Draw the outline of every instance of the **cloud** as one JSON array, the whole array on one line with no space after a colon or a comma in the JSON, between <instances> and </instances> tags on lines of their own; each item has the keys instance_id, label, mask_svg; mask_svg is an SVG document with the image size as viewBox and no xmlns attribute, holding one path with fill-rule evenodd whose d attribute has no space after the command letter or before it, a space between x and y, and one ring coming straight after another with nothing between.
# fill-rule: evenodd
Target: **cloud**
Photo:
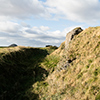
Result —
<instances>
[{"instance_id":1,"label":"cloud","mask_svg":"<svg viewBox=\"0 0 100 100\"><path fill-rule=\"evenodd\" d=\"M40 28L42 31L46 31L50 29L48 26L41 26Z\"/></svg>"},{"instance_id":2,"label":"cloud","mask_svg":"<svg viewBox=\"0 0 100 100\"><path fill-rule=\"evenodd\" d=\"M98 0L62 0L48 0L44 1L40 0L0 0L0 21L3 20L12 20L16 18L18 19L22 19L22 20L34 17L38 17L39 18L43 17L47 19L55 20L60 19L65 19L78 22L91 23L96 23L99 19L100 21L100 1Z\"/></svg>"},{"instance_id":3,"label":"cloud","mask_svg":"<svg viewBox=\"0 0 100 100\"><path fill-rule=\"evenodd\" d=\"M0 39L2 39L2 45L6 45L4 44L8 45L14 43L19 44L17 45L33 46L44 46L48 44L53 45L57 45L58 47L61 43L62 42L65 40L65 35L67 34L58 30L52 31L49 30L51 29L47 26L43 26L37 27L36 26L32 27L27 27L30 25L20 25L20 24L8 21L6 22L0 22Z\"/></svg>"},{"instance_id":4,"label":"cloud","mask_svg":"<svg viewBox=\"0 0 100 100\"><path fill-rule=\"evenodd\" d=\"M49 27L47 26L42 26L38 27L34 26L32 27L27 24L24 23L24 26L22 23L20 24L13 22L9 21L3 22L5 21L1 22L0 23L0 42L2 39L1 45L9 45L13 43L20 45L29 46L38 47L42 47L49 44L51 45L55 45L58 46L65 40L66 34L74 28L77 26L68 27L66 28L62 31L59 30L51 31Z\"/></svg>"},{"instance_id":5,"label":"cloud","mask_svg":"<svg viewBox=\"0 0 100 100\"><path fill-rule=\"evenodd\" d=\"M20 31L21 27L22 26L17 23L12 22L8 21L1 21L0 24L0 31L10 33L15 33Z\"/></svg>"},{"instance_id":6,"label":"cloud","mask_svg":"<svg viewBox=\"0 0 100 100\"><path fill-rule=\"evenodd\" d=\"M50 30L50 27L41 25L41 20L40 23L40 27L32 26L31 27L32 23L25 20L25 19L29 18L33 18L32 22L34 22L34 18L31 16L37 17L42 19L43 17L47 19L64 19L81 22L86 22L84 23L91 22L95 22L99 20L100 12L100 4L98 0L62 0L47 0L43 2L42 0L41 1L39 0L0 0L0 38L2 41L1 43L5 45L6 44L16 43L22 45L24 45L29 46L27 45L36 46L45 46L46 44L50 44L59 46L65 39L66 33L76 27L69 27L65 28L62 32L60 29L56 29L53 31ZM21 24L18 23L20 23L19 19L20 19L24 22L21 22ZM31 24L29 26L27 23L27 22ZM49 23L45 21L47 25ZM43 18L42 22L44 20ZM56 24L55 25L56 27Z\"/></svg>"},{"instance_id":7,"label":"cloud","mask_svg":"<svg viewBox=\"0 0 100 100\"><path fill-rule=\"evenodd\" d=\"M48 0L44 3L47 7L48 5L48 10L51 14L55 14L52 16L57 17L58 15L58 18L67 19L78 22L84 22L86 23L95 22L99 20L100 20L100 4L99 0L62 0L64 1L60 0Z\"/></svg>"},{"instance_id":8,"label":"cloud","mask_svg":"<svg viewBox=\"0 0 100 100\"><path fill-rule=\"evenodd\" d=\"M0 0L0 16L2 17L6 16L7 17L18 18L22 19L25 18L23 19L28 18L31 16L43 16L46 11L45 10L44 5L43 7L42 3L37 0Z\"/></svg>"},{"instance_id":9,"label":"cloud","mask_svg":"<svg viewBox=\"0 0 100 100\"><path fill-rule=\"evenodd\" d=\"M49 31L50 28L47 26L42 26L38 27L35 27L29 28L25 30L24 31L25 34L22 36L31 40L39 41L41 43L39 44L44 43L44 45L49 44L55 45L53 44L58 45L59 43L59 46L61 42L64 41L65 37L65 34L61 34L63 33L57 30L58 31Z\"/></svg>"}]
</instances>

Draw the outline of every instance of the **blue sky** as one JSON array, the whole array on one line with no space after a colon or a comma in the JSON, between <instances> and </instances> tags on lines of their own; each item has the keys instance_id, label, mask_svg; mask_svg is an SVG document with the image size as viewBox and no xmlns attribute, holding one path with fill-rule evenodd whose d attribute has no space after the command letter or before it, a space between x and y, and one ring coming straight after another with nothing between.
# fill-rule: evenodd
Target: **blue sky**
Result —
<instances>
[{"instance_id":1,"label":"blue sky","mask_svg":"<svg viewBox=\"0 0 100 100\"><path fill-rule=\"evenodd\" d=\"M0 0L0 45L3 46L7 46L13 43L17 44L18 45L28 46L39 47L43 47L46 45L55 45L59 46L63 41L65 41L66 34L74 28L77 27L81 27L84 29L89 27L100 26L100 1L98 0Z\"/></svg>"}]
</instances>

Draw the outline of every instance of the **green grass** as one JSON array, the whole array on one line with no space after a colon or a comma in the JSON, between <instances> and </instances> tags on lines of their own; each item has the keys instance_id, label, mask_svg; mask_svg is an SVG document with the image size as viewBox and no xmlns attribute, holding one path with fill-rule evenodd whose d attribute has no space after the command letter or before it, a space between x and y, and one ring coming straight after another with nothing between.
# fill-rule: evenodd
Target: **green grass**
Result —
<instances>
[{"instance_id":1,"label":"green grass","mask_svg":"<svg viewBox=\"0 0 100 100\"><path fill-rule=\"evenodd\" d=\"M100 91L96 96L95 100L100 100Z\"/></svg>"},{"instance_id":2,"label":"green grass","mask_svg":"<svg viewBox=\"0 0 100 100\"><path fill-rule=\"evenodd\" d=\"M59 56L57 55L51 55L49 56L48 56L45 58L43 63L44 65L45 66L50 69L50 68L54 68L57 64L59 61Z\"/></svg>"},{"instance_id":3,"label":"green grass","mask_svg":"<svg viewBox=\"0 0 100 100\"><path fill-rule=\"evenodd\" d=\"M38 99L38 94L33 93L29 90L31 89L33 84L38 81L43 81L48 74L47 70L42 67L41 68L41 64L44 60L46 56L55 50L55 48L50 51L50 48L45 49L39 48L21 48L20 50L16 51L9 51L8 49L8 53L1 53L0 58L0 100L29 100ZM44 83L44 85L47 85L47 83ZM3 47L1 50L3 51ZM31 96L32 94L32 98Z\"/></svg>"},{"instance_id":4,"label":"green grass","mask_svg":"<svg viewBox=\"0 0 100 100\"><path fill-rule=\"evenodd\" d=\"M79 73L77 77L78 79L82 77L83 73L81 73L83 72Z\"/></svg>"},{"instance_id":5,"label":"green grass","mask_svg":"<svg viewBox=\"0 0 100 100\"><path fill-rule=\"evenodd\" d=\"M88 69L90 66L91 65L87 65L86 68Z\"/></svg>"}]
</instances>

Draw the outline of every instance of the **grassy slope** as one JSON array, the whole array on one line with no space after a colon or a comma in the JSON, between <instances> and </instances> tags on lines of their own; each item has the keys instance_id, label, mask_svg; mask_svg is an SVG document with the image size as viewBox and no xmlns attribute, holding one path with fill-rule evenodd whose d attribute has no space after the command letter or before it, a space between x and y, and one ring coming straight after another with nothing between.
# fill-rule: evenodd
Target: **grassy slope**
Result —
<instances>
[{"instance_id":1,"label":"grassy slope","mask_svg":"<svg viewBox=\"0 0 100 100\"><path fill-rule=\"evenodd\" d=\"M66 68L66 70L62 70L58 71L56 70L50 75L48 77L46 81L48 84L45 89L44 94L42 98L45 98L47 100L67 100L65 99L74 100L100 100L100 79L100 27L90 27L82 32L78 35L74 37L74 39L70 42L68 52L66 49L64 52L61 58L61 61L57 64L59 65L60 63L60 67L63 67L63 64L68 60L72 60L69 67Z\"/></svg>"},{"instance_id":2,"label":"grassy slope","mask_svg":"<svg viewBox=\"0 0 100 100\"><path fill-rule=\"evenodd\" d=\"M44 48L39 48L21 47L11 47L9 48L0 48L0 100L33 100L38 100L40 95L33 92L32 91L32 85L37 82L43 81L48 74L49 74L48 70L46 70L42 63L45 60L43 59L48 59L45 57L55 50L56 49L52 47ZM50 68L46 68L49 69L50 71ZM48 61L49 63L49 58ZM45 62L46 64L46 61Z\"/></svg>"}]
</instances>

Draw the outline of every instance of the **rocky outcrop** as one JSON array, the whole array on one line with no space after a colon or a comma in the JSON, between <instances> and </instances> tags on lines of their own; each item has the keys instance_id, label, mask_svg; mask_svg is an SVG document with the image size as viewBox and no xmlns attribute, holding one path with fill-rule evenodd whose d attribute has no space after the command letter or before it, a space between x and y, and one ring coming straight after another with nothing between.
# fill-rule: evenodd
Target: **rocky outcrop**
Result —
<instances>
[{"instance_id":1,"label":"rocky outcrop","mask_svg":"<svg viewBox=\"0 0 100 100\"><path fill-rule=\"evenodd\" d=\"M67 32L65 43L65 48L67 48L69 44L69 43L74 37L74 36L79 34L79 33L83 31L84 30L80 27L78 27L74 29L68 33Z\"/></svg>"},{"instance_id":2,"label":"rocky outcrop","mask_svg":"<svg viewBox=\"0 0 100 100\"><path fill-rule=\"evenodd\" d=\"M61 60L57 65L57 71L59 71L67 69L70 65L76 58L70 59L69 58L66 54L66 58L63 54L63 61L61 58ZM80 27L78 27L74 29L68 33L67 32L65 43L65 45L63 49L65 48L66 50L68 48L69 42L73 39L75 35L77 35L84 30ZM65 59L64 60L64 58L65 58Z\"/></svg>"}]
</instances>

